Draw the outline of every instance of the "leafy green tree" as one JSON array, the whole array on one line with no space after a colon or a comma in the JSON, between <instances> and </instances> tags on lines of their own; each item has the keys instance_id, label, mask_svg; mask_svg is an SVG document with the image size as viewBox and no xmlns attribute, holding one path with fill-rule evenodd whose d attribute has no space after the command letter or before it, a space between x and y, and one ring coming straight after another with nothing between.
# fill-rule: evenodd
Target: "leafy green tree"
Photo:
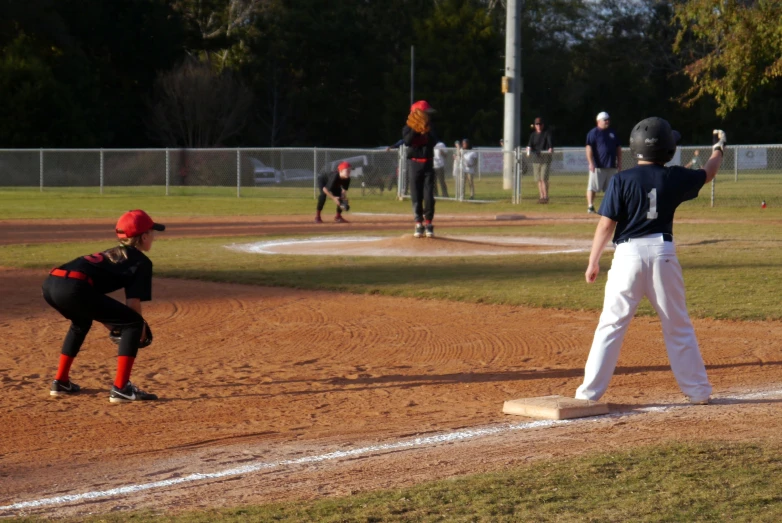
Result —
<instances>
[{"instance_id":1,"label":"leafy green tree","mask_svg":"<svg viewBox=\"0 0 782 523\"><path fill-rule=\"evenodd\" d=\"M717 115L724 116L735 109L746 107L750 100L766 86L779 85L782 69L782 3L777 0L742 1L738 0L689 0L675 6L675 21L680 25L674 46L676 51L684 55L689 62L683 69L693 84L681 97L687 106L706 96L714 97L717 104Z\"/></svg>"}]
</instances>

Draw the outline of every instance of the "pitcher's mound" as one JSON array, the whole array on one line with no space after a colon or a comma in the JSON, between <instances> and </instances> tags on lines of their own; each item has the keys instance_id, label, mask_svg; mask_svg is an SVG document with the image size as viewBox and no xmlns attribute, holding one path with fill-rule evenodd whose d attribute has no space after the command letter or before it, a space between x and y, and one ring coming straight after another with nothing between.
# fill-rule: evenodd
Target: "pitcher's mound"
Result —
<instances>
[{"instance_id":1,"label":"pitcher's mound","mask_svg":"<svg viewBox=\"0 0 782 523\"><path fill-rule=\"evenodd\" d=\"M545 254L589 251L592 242L585 240L538 238L527 238L504 236L437 236L433 238L414 238L410 233L399 237L321 237L317 238L277 240L228 246L233 249L262 254L320 255L406 257L427 256L436 257L509 255L516 254Z\"/></svg>"}]
</instances>

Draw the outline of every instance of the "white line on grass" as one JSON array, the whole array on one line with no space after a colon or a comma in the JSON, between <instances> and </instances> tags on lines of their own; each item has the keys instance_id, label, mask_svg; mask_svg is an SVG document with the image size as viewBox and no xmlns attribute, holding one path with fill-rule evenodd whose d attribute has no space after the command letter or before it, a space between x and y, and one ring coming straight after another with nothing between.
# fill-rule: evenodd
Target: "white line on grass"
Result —
<instances>
[{"instance_id":1,"label":"white line on grass","mask_svg":"<svg viewBox=\"0 0 782 523\"><path fill-rule=\"evenodd\" d=\"M147 483L130 485L107 490L60 496L16 503L0 507L2 512L41 507L130 494L192 482L246 475L263 470L324 462L353 457L363 456L375 453L427 447L524 430L600 421L612 418L631 416L641 414L665 412L674 409L688 407L689 405L671 404L667 405L640 408L633 411L611 413L605 415L583 418L559 420L544 420L462 430L384 444L362 447L350 450L338 451L317 455L271 462L261 462L209 473L195 473L183 477ZM735 401L772 397L782 394L782 390L743 394L717 399L716 403L729 404Z\"/></svg>"}]
</instances>

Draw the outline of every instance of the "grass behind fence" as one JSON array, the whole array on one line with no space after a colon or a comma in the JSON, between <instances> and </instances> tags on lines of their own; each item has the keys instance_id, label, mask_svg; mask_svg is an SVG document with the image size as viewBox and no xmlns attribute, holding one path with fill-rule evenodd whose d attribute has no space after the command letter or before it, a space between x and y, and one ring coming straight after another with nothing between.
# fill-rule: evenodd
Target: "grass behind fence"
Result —
<instances>
[{"instance_id":1,"label":"grass behind fence","mask_svg":"<svg viewBox=\"0 0 782 523\"><path fill-rule=\"evenodd\" d=\"M242 189L242 197L237 197L236 187L205 187L179 186L171 187L169 196L165 196L165 187L158 186L105 187L102 195L97 187L59 188L44 188L43 192L36 188L0 188L0 219L71 218L113 217L127 209L140 207L159 216L270 215L312 214L316 205L312 187L251 187ZM438 200L436 205L437 213L585 212L586 176L560 176L550 178L550 205L537 205L538 189L529 176L524 176L522 183L522 204L512 205L510 191L503 190L501 177L486 177L476 182L476 200L494 200L489 203L461 202ZM767 203L766 215L782 208L782 173L766 174L746 174L742 172L738 181L734 181L731 173L719 175L714 187L716 214L701 214L710 217L728 216L739 217L747 210L760 209L761 200ZM349 191L354 212L410 214L411 200L398 201L396 191L362 190L359 184ZM691 211L711 209L711 187L709 183L701 190L698 198L680 206L679 216ZM454 195L452 180L448 176L450 196Z\"/></svg>"}]
</instances>

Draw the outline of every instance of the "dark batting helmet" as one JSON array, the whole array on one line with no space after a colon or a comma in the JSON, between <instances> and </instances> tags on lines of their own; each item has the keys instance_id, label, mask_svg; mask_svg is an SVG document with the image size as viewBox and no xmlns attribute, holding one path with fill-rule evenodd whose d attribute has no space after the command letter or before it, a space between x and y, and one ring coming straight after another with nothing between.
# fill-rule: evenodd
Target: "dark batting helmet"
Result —
<instances>
[{"instance_id":1,"label":"dark batting helmet","mask_svg":"<svg viewBox=\"0 0 782 523\"><path fill-rule=\"evenodd\" d=\"M640 160L663 164L667 163L672 159L681 136L679 132L672 129L670 125L666 120L656 117L651 117L643 120L634 126L630 136L630 147L633 157Z\"/></svg>"}]
</instances>

